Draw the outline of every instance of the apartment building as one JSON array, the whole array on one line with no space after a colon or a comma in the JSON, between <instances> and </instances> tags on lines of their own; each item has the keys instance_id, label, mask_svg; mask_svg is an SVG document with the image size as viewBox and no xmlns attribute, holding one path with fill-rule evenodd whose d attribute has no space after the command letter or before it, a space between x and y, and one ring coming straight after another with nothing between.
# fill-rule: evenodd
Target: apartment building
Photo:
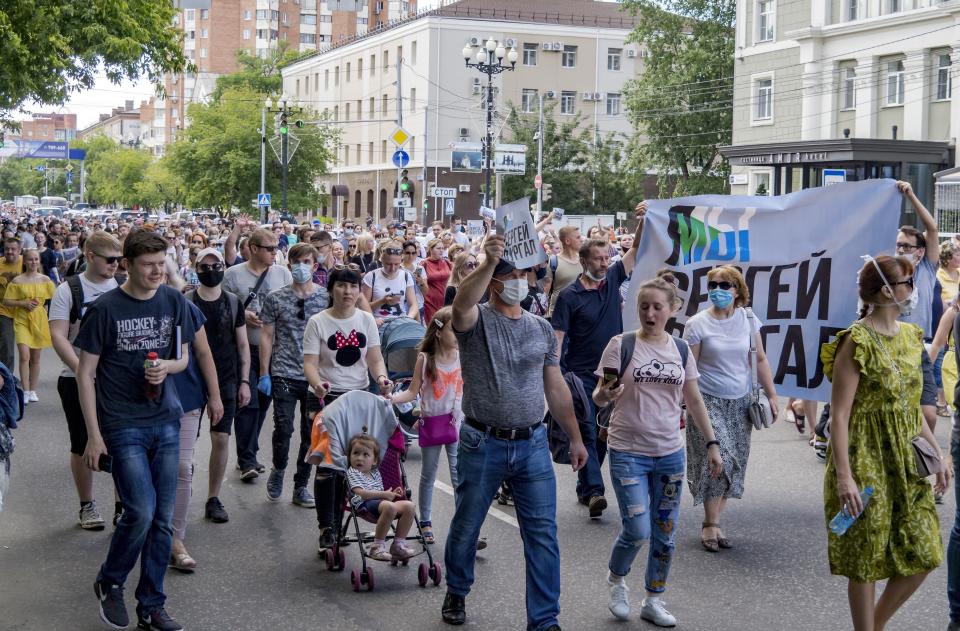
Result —
<instances>
[{"instance_id":1,"label":"apartment building","mask_svg":"<svg viewBox=\"0 0 960 631\"><path fill-rule=\"evenodd\" d=\"M75 114L67 113L31 113L30 119L20 121L21 128L19 132L7 131L7 137L11 140L40 141L69 141L77 138L77 119Z\"/></svg>"},{"instance_id":2,"label":"apartment building","mask_svg":"<svg viewBox=\"0 0 960 631\"><path fill-rule=\"evenodd\" d=\"M734 194L753 194L759 189L777 194L824 184L824 171L848 180L888 177L910 180L927 205L933 207L933 173L956 164L955 141L960 125L960 100L952 97L952 79L958 52L954 26L960 14L958 0L738 0L734 71L733 144L721 150L732 161L731 189Z\"/></svg>"},{"instance_id":3,"label":"apartment building","mask_svg":"<svg viewBox=\"0 0 960 631\"><path fill-rule=\"evenodd\" d=\"M139 109L135 108L133 100L127 100L124 106L114 108L109 114L105 113L100 115L98 121L79 131L77 137L82 140L101 135L105 136L117 143L133 147L140 146L141 138L141 113Z\"/></svg>"},{"instance_id":4,"label":"apartment building","mask_svg":"<svg viewBox=\"0 0 960 631\"><path fill-rule=\"evenodd\" d=\"M452 154L456 145L482 142L486 128L484 103L487 77L475 69L466 68L462 51L467 44L475 54L491 36L519 54L516 69L493 77L497 117L494 129L501 131L510 102L523 112L536 114L541 96L555 100L555 115L560 119L580 114L602 134L631 134L632 130L621 103L622 86L641 69L641 54L635 45L625 43L635 18L620 11L617 4L582 0L529 0L520 8L509 0L461 0L359 37L343 45L326 48L282 69L284 92L320 114L320 124L336 125L342 132L335 165L321 183L328 190L346 191L346 197L337 197L337 206L323 210L328 216L371 217L378 221L395 216L393 201L401 171L391 163L396 146L389 138L399 125L411 136L402 149L411 157L406 169L416 205L422 207L426 190L431 185L456 188L455 215L474 218L482 198L483 173L452 171ZM431 198L429 212L421 220L437 218L439 210ZM525 174L504 176L534 178L536 165L527 164Z\"/></svg>"},{"instance_id":5,"label":"apartment building","mask_svg":"<svg viewBox=\"0 0 960 631\"><path fill-rule=\"evenodd\" d=\"M374 25L385 24L416 11L416 1L379 0L192 0L175 17L174 26L183 32L183 46L185 54L196 66L196 72L166 78L167 102L152 102L157 111L162 111L165 125L163 136L170 141L175 140L177 131L186 125L187 105L205 100L214 88L217 77L237 70L236 55L241 49L263 58L283 40L294 50L304 52L363 34Z\"/></svg>"}]
</instances>

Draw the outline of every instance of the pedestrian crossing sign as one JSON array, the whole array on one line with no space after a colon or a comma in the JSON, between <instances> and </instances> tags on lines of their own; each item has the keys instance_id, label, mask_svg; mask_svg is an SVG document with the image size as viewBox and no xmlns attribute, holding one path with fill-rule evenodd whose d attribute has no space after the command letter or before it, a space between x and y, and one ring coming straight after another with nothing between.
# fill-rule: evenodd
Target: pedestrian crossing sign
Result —
<instances>
[{"instance_id":1,"label":"pedestrian crossing sign","mask_svg":"<svg viewBox=\"0 0 960 631\"><path fill-rule=\"evenodd\" d=\"M271 195L268 193L259 193L257 200L258 206L267 206L267 207L271 205Z\"/></svg>"}]
</instances>

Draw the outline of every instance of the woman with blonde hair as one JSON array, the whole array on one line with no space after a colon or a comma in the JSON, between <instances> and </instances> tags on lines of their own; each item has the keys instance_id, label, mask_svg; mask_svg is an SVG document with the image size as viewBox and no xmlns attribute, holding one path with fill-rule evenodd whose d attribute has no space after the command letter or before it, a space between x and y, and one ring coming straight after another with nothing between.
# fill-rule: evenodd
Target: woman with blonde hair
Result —
<instances>
[{"instance_id":1,"label":"woman with blonde hair","mask_svg":"<svg viewBox=\"0 0 960 631\"><path fill-rule=\"evenodd\" d=\"M710 270L706 276L710 306L691 317L686 324L683 337L689 344L700 373L699 386L723 459L723 473L717 477L711 477L708 466L707 440L695 423L687 423L687 468L688 484L696 505L704 503L704 515L701 534L701 544L709 553L733 546L719 525L728 498L742 498L750 449L751 427L748 410L752 395L751 346L755 347L758 380L769 400L774 421L778 415L777 396L770 367L764 351L760 331L762 324L749 308L750 294L743 277L736 267L725 265Z\"/></svg>"},{"instance_id":2,"label":"woman with blonde hair","mask_svg":"<svg viewBox=\"0 0 960 631\"><path fill-rule=\"evenodd\" d=\"M456 257L465 250L464 246L458 243L454 243L450 245L446 252L446 259L449 261L455 261Z\"/></svg>"},{"instance_id":3,"label":"woman with blonde hair","mask_svg":"<svg viewBox=\"0 0 960 631\"><path fill-rule=\"evenodd\" d=\"M375 253L376 245L376 241L372 234L364 233L357 238L357 248L354 255L349 260L350 263L357 265L364 274L375 269L379 266Z\"/></svg>"},{"instance_id":4,"label":"woman with blonde hair","mask_svg":"<svg viewBox=\"0 0 960 631\"><path fill-rule=\"evenodd\" d=\"M460 282L475 269L478 265L477 257L471 253L463 251L459 253L454 260L453 266L451 272L445 292L444 301L444 306L452 306Z\"/></svg>"}]
</instances>

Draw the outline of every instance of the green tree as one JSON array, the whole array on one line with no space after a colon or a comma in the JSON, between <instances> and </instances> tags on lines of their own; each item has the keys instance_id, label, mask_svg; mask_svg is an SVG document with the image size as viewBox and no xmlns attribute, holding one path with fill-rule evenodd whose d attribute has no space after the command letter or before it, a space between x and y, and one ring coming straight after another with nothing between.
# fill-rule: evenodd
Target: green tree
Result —
<instances>
[{"instance_id":1,"label":"green tree","mask_svg":"<svg viewBox=\"0 0 960 631\"><path fill-rule=\"evenodd\" d=\"M266 95L247 88L230 88L223 91L219 100L204 104L192 104L189 108L190 125L169 148L169 168L182 182L187 193L186 200L189 205L211 207L227 212L233 207L248 210L259 191L260 173L260 121L262 102ZM294 211L313 209L322 204L324 197L315 184L316 177L324 173L331 158L330 149L335 133L325 127L300 129L291 125L290 130L301 141L294 156L289 162L288 183L288 208ZM272 151L268 149L267 185L278 204L280 193L280 169ZM297 116L306 120L317 118L317 113L305 112ZM273 119L268 117L268 138L272 135Z\"/></svg>"},{"instance_id":2,"label":"green tree","mask_svg":"<svg viewBox=\"0 0 960 631\"><path fill-rule=\"evenodd\" d=\"M152 155L147 151L114 145L113 150L96 152L92 160L88 155L86 168L89 175L87 182L88 197L100 204L112 204L122 206L132 206L140 203L137 189L152 161Z\"/></svg>"},{"instance_id":3,"label":"green tree","mask_svg":"<svg viewBox=\"0 0 960 631\"><path fill-rule=\"evenodd\" d=\"M163 208L164 212L169 212L179 203L185 201L185 195L180 180L169 168L169 159L165 157L150 164L144 172L143 179L136 184L135 191L139 205L149 208Z\"/></svg>"},{"instance_id":4,"label":"green tree","mask_svg":"<svg viewBox=\"0 0 960 631\"><path fill-rule=\"evenodd\" d=\"M188 64L180 45L181 34L172 25L176 3L151 0L4 0L0 8L0 120L8 120L14 110L31 101L52 104L64 104L70 93L93 87L96 72L103 71L112 82L118 83L125 78L133 80L147 77L152 83L160 83L165 72L181 72Z\"/></svg>"},{"instance_id":5,"label":"green tree","mask_svg":"<svg viewBox=\"0 0 960 631\"><path fill-rule=\"evenodd\" d=\"M628 83L624 90L627 113L637 133L647 141L637 145L643 161L658 170L661 192L669 185L676 184L675 194L722 193L728 190L729 164L719 153L718 146L730 144L732 137L732 119L735 0L622 0L623 8L635 14L639 19L629 38L648 52L641 75Z\"/></svg>"},{"instance_id":6,"label":"green tree","mask_svg":"<svg viewBox=\"0 0 960 631\"><path fill-rule=\"evenodd\" d=\"M643 184L645 173L637 162L636 157L628 151L623 139L611 133L604 137L598 135L589 150L585 167L592 190L592 214L613 214L630 210L643 198Z\"/></svg>"},{"instance_id":7,"label":"green tree","mask_svg":"<svg viewBox=\"0 0 960 631\"><path fill-rule=\"evenodd\" d=\"M10 199L18 195L34 195L41 197L45 195L66 197L67 191L65 169L66 161L10 158L0 164L0 199ZM41 172L36 169L42 165L46 171Z\"/></svg>"},{"instance_id":8,"label":"green tree","mask_svg":"<svg viewBox=\"0 0 960 631\"><path fill-rule=\"evenodd\" d=\"M218 77L215 87L211 94L211 100L220 101L225 91L239 89L249 89L264 95L264 99L269 95L279 95L282 91L282 80L280 72L280 66L297 57L298 53L289 49L287 40L281 40L276 48L271 48L267 57L252 56L245 48L236 52L237 69L235 72Z\"/></svg>"}]
</instances>

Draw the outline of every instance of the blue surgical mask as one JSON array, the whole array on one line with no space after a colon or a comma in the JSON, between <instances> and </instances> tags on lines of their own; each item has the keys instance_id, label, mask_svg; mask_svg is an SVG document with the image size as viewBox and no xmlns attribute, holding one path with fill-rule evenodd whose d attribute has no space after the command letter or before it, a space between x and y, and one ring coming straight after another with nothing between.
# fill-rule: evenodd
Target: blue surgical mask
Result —
<instances>
[{"instance_id":1,"label":"blue surgical mask","mask_svg":"<svg viewBox=\"0 0 960 631\"><path fill-rule=\"evenodd\" d=\"M311 280L313 273L313 265L306 263L296 263L291 265L291 272L294 282L301 284L305 283Z\"/></svg>"},{"instance_id":2,"label":"blue surgical mask","mask_svg":"<svg viewBox=\"0 0 960 631\"><path fill-rule=\"evenodd\" d=\"M709 291L708 296L711 302L719 309L725 309L733 302L734 298L732 291L718 288Z\"/></svg>"}]
</instances>

